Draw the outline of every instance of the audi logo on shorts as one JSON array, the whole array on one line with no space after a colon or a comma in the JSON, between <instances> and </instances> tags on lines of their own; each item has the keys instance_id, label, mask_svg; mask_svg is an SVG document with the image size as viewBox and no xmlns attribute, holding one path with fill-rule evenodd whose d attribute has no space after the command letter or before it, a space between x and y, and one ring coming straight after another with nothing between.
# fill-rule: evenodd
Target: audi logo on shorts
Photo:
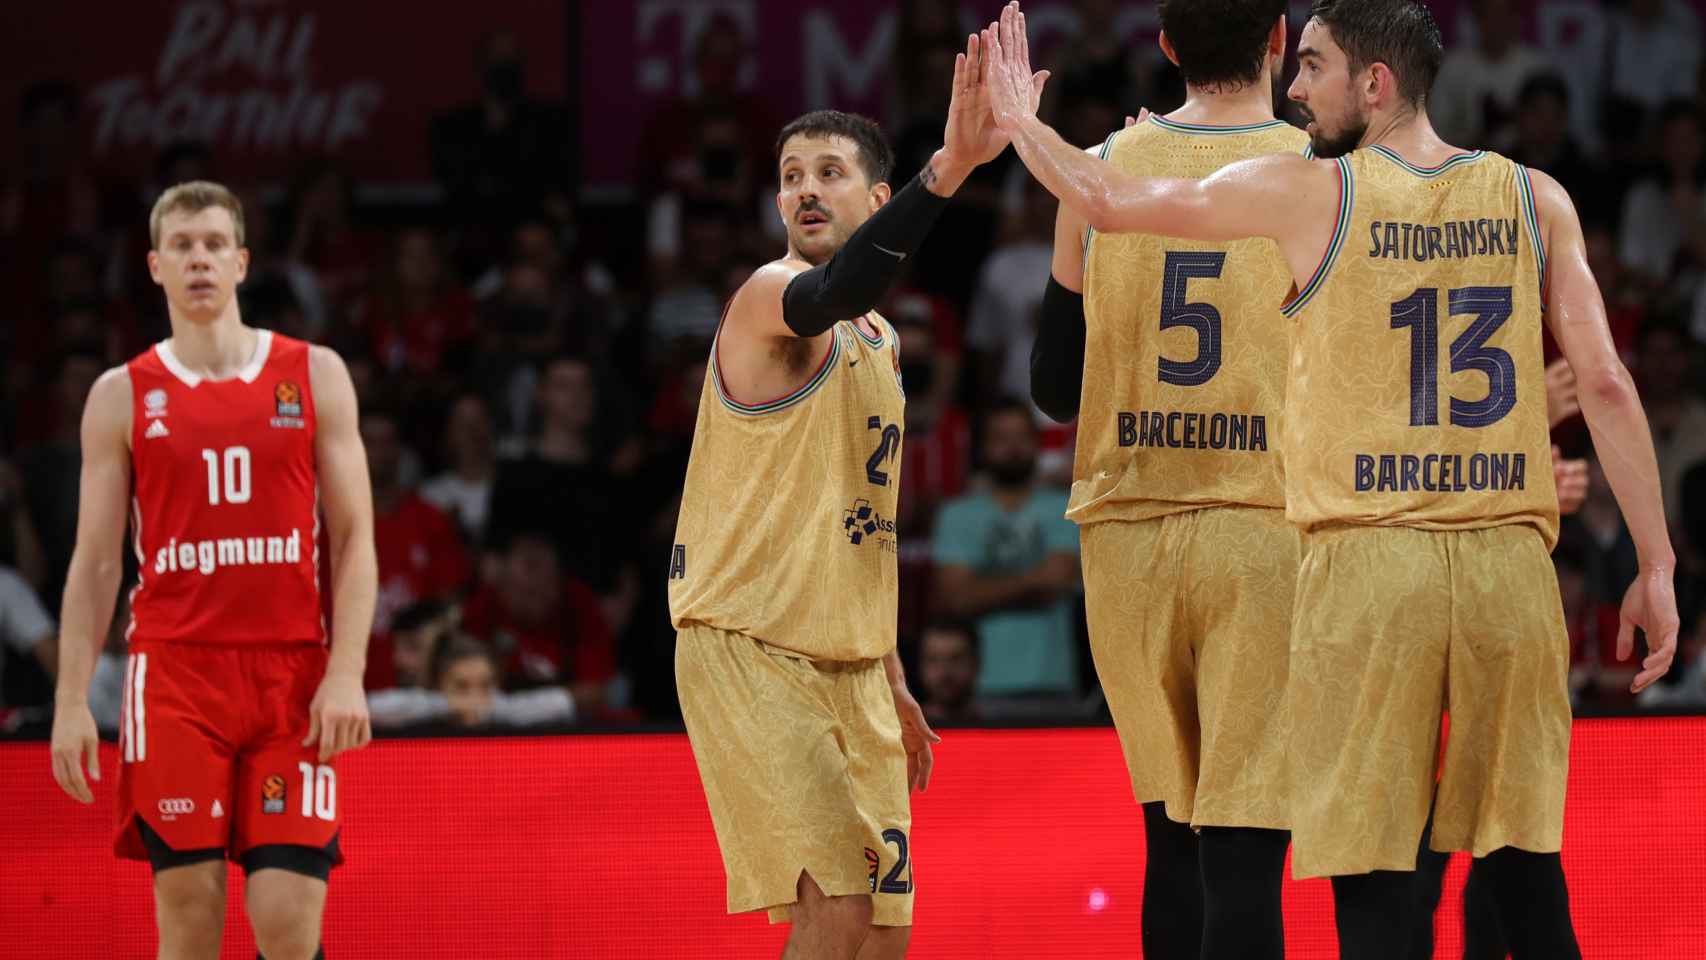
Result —
<instances>
[{"instance_id":1,"label":"audi logo on shorts","mask_svg":"<svg viewBox=\"0 0 1706 960\"><path fill-rule=\"evenodd\" d=\"M169 819L181 815L188 815L194 813L195 809L194 801L189 798L168 798L159 801L157 806L159 814Z\"/></svg>"}]
</instances>

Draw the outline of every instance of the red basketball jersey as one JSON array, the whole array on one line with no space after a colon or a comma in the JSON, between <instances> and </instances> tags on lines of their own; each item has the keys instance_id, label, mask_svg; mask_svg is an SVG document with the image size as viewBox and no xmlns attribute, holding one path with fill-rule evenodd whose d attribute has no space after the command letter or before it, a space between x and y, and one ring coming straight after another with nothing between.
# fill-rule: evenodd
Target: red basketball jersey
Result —
<instances>
[{"instance_id":1,"label":"red basketball jersey","mask_svg":"<svg viewBox=\"0 0 1706 960\"><path fill-rule=\"evenodd\" d=\"M318 582L318 494L314 439L316 426L306 343L261 330L254 359L232 379L211 382L184 368L164 341L127 364L133 390L133 529L141 579L132 596L131 640L210 643L279 642L324 643L325 633Z\"/></svg>"}]
</instances>

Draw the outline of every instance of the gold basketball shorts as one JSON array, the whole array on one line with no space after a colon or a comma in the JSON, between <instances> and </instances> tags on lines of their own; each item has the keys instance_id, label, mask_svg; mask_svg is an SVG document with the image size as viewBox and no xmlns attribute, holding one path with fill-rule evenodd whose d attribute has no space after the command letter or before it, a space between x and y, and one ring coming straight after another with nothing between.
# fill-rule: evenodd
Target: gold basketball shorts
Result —
<instances>
[{"instance_id":1,"label":"gold basketball shorts","mask_svg":"<svg viewBox=\"0 0 1706 960\"><path fill-rule=\"evenodd\" d=\"M727 906L731 914L767 908L772 922L788 921L802 871L828 896L871 895L875 925L910 926L914 899L909 843L911 826L905 755L892 695L881 660L813 661L742 635L690 623L678 632L675 663L680 706L706 794L727 878Z\"/></svg>"},{"instance_id":2,"label":"gold basketball shorts","mask_svg":"<svg viewBox=\"0 0 1706 960\"><path fill-rule=\"evenodd\" d=\"M1287 792L1283 780L1286 731L1283 708L1288 671L1288 636L1299 555L1299 534L1277 508L1211 507L1142 521L1105 521L1081 527L1081 551L1090 642L1098 675L1119 733L1137 802L1164 801L1168 818L1198 826L1237 826L1282 829L1287 826Z\"/></svg>"},{"instance_id":3,"label":"gold basketball shorts","mask_svg":"<svg viewBox=\"0 0 1706 960\"><path fill-rule=\"evenodd\" d=\"M1554 569L1540 533L1526 524L1473 530L1433 531L1399 527L1337 526L1306 533L1291 638L1291 670L1287 699L1293 731L1287 756L1293 833L1293 875L1299 878L1414 869L1420 836L1433 805L1432 849L1469 851L1478 857L1506 845L1534 852L1557 852L1561 844L1571 718L1567 687L1568 643ZM1442 760L1439 749L1442 714L1449 710L1451 727Z\"/></svg>"}]
</instances>

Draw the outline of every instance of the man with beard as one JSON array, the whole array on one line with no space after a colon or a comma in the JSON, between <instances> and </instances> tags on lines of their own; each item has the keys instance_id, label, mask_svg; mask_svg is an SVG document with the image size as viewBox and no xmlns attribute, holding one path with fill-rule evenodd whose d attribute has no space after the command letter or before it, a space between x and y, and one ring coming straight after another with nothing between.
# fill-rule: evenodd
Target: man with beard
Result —
<instances>
[{"instance_id":1,"label":"man with beard","mask_svg":"<svg viewBox=\"0 0 1706 960\"><path fill-rule=\"evenodd\" d=\"M1006 148L981 98L976 41L957 60L945 144L918 177L891 196L892 152L871 120L831 111L810 113L785 126L777 140L778 207L789 236L788 255L757 270L732 298L712 345L668 573L679 699L725 865L730 913L762 909L793 924L785 958L893 958L905 954L913 905L908 790L928 784L933 735L905 683L896 649L898 543L895 524L904 406L895 331L873 311L952 195L975 167Z\"/></svg>"},{"instance_id":2,"label":"man with beard","mask_svg":"<svg viewBox=\"0 0 1706 960\"><path fill-rule=\"evenodd\" d=\"M1678 627L1670 547L1650 430L1631 379L1614 349L1573 204L1553 179L1493 154L1448 146L1430 128L1424 104L1444 53L1437 24L1418 0L1317 0L1299 46L1300 73L1289 93L1306 111L1316 160L1282 154L1236 163L1203 180L1133 177L1074 148L1035 118L1022 18L1015 3L982 36L990 51L986 89L993 113L1031 172L1097 231L1157 233L1206 242L1268 236L1287 258L1297 288L1282 311L1295 322L1283 441L1288 518L1303 528L1286 703L1293 726L1287 757L1295 877L1333 877L1342 958L1386 957L1413 904L1417 844L1433 803L1435 850L1470 850L1483 861L1514 957L1578 958L1559 855L1570 731L1566 631L1549 551L1557 536L1558 503L1550 475L1540 324L1544 318L1579 380L1581 408L1639 553L1639 576L1624 600L1618 653L1632 654L1635 628L1647 630L1648 651L1632 689L1644 689L1670 668ZM1450 709L1453 730L1442 759L1437 753L1442 709Z\"/></svg>"},{"instance_id":3,"label":"man with beard","mask_svg":"<svg viewBox=\"0 0 1706 960\"><path fill-rule=\"evenodd\" d=\"M1289 622L1300 550L1298 533L1286 520L1279 439L1286 375L1287 333L1276 312L1292 281L1285 260L1269 239L1193 244L1151 234L1089 232L1082 218L1063 203L1057 219L1052 268L1031 360L1031 389L1038 406L1061 423L1078 418L1072 497L1066 515L1082 532L1087 620L1097 673L1121 738L1135 799L1142 807L1146 838L1141 930L1144 956L1162 960L1279 959L1285 950L1281 896L1288 824L1283 777ZM1091 153L1132 175L1204 177L1231 163L1277 152L1304 153L1309 137L1274 116L1273 82L1283 61L1287 35L1284 0L1162 0L1160 45L1184 76L1188 95L1182 108L1117 131Z\"/></svg>"},{"instance_id":4,"label":"man with beard","mask_svg":"<svg viewBox=\"0 0 1706 960\"><path fill-rule=\"evenodd\" d=\"M976 619L981 665L975 689L989 713L1060 711L1078 691L1078 664L1071 600L1079 585L1077 529L1065 518L1065 491L1043 487L1035 480L1040 437L1028 405L1012 398L999 402L984 417L980 449L983 470L989 480L989 489L944 504L932 538L937 602L949 616Z\"/></svg>"}]
</instances>

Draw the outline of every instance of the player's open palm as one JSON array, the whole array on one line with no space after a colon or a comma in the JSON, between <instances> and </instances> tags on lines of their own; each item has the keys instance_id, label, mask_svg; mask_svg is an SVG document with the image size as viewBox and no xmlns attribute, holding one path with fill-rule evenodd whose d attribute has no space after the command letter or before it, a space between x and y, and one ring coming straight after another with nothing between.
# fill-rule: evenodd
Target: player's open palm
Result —
<instances>
[{"instance_id":1,"label":"player's open palm","mask_svg":"<svg viewBox=\"0 0 1706 960\"><path fill-rule=\"evenodd\" d=\"M1035 116L1048 75L1047 71L1032 73L1024 17L1015 1L1004 8L999 21L982 30L979 41L984 49L982 78L991 113L996 123L1003 128L1008 128L1029 117Z\"/></svg>"},{"instance_id":2,"label":"player's open palm","mask_svg":"<svg viewBox=\"0 0 1706 960\"><path fill-rule=\"evenodd\" d=\"M1618 660L1627 660L1633 653L1634 629L1638 626L1646 633L1648 654L1641 663L1642 668L1631 685L1631 692L1639 692L1664 675L1669 669L1675 654L1680 624L1677 610L1672 571L1659 568L1641 571L1626 593L1621 610L1621 621L1617 644Z\"/></svg>"},{"instance_id":3,"label":"player's open palm","mask_svg":"<svg viewBox=\"0 0 1706 960\"><path fill-rule=\"evenodd\" d=\"M915 699L904 686L896 686L893 690L893 698L901 729L901 739L907 755L908 788L922 792L928 785L933 765L932 744L941 742L941 738L931 730L921 708Z\"/></svg>"},{"instance_id":4,"label":"player's open palm","mask_svg":"<svg viewBox=\"0 0 1706 960\"><path fill-rule=\"evenodd\" d=\"M89 779L100 781L98 732L91 712L87 704L73 705L60 704L55 710L51 738L51 751L54 779L69 796L85 804L93 803L93 795L84 774L84 766L86 762Z\"/></svg>"},{"instance_id":5,"label":"player's open palm","mask_svg":"<svg viewBox=\"0 0 1706 960\"><path fill-rule=\"evenodd\" d=\"M328 674L322 681L310 706L310 729L302 745L309 746L319 743L319 761L324 763L343 751L361 748L371 741L371 725L366 698L360 678L341 674Z\"/></svg>"}]
</instances>

